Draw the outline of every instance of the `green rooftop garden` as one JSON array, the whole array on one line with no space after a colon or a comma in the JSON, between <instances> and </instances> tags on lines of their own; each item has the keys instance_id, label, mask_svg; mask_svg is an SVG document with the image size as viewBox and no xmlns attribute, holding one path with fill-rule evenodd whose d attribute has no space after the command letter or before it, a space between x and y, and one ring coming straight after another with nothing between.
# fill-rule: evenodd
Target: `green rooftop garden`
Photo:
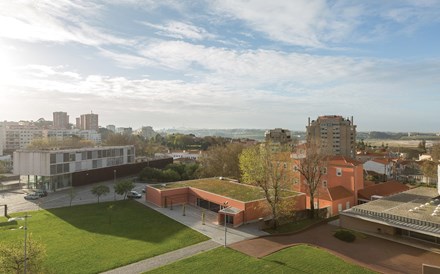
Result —
<instances>
[{"instance_id":1,"label":"green rooftop garden","mask_svg":"<svg viewBox=\"0 0 440 274\"><path fill-rule=\"evenodd\" d=\"M222 180L214 178L207 179L203 179L184 181L177 182L164 184L152 185L152 187L163 190L166 189L172 189L184 187L190 187L195 188L223 196L240 201L247 202L255 200L264 199L265 197L263 192L260 188L248 185L233 182L226 180ZM285 197L294 196L299 193L292 191L283 191L282 196Z\"/></svg>"}]
</instances>

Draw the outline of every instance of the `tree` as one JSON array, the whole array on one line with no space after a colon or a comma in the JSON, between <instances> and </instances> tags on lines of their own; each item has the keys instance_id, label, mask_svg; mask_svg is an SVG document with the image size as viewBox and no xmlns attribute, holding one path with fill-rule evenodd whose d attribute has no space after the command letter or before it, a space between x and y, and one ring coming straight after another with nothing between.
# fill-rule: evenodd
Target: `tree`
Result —
<instances>
[{"instance_id":1,"label":"tree","mask_svg":"<svg viewBox=\"0 0 440 274\"><path fill-rule=\"evenodd\" d=\"M291 177L289 173L288 162L290 162L290 152L283 152L273 153L270 149L270 145L258 145L244 149L239 157L239 164L242 175L243 182L256 186L262 189L266 200L270 207L273 219L272 225L274 229L276 229L281 219L292 215L294 210L293 205L293 200L289 199L283 199L283 191L287 191L290 187Z\"/></svg>"},{"instance_id":2,"label":"tree","mask_svg":"<svg viewBox=\"0 0 440 274\"><path fill-rule=\"evenodd\" d=\"M427 176L428 182L428 186L430 183L430 179L432 178L436 178L437 176L437 172L438 164L432 161L423 161L421 165L421 170L423 173L426 178Z\"/></svg>"},{"instance_id":3,"label":"tree","mask_svg":"<svg viewBox=\"0 0 440 274\"><path fill-rule=\"evenodd\" d=\"M135 184L130 180L121 180L123 181L118 181L114 187L115 192L120 195L124 195L124 200L126 199L127 193L131 191L135 186Z\"/></svg>"},{"instance_id":4,"label":"tree","mask_svg":"<svg viewBox=\"0 0 440 274\"><path fill-rule=\"evenodd\" d=\"M108 186L104 185L96 185L95 187L94 185L91 191L93 195L94 194L97 198L99 203L100 196L105 195L106 195L110 192L110 188Z\"/></svg>"},{"instance_id":5,"label":"tree","mask_svg":"<svg viewBox=\"0 0 440 274\"><path fill-rule=\"evenodd\" d=\"M6 242L2 241L0 244L0 273L20 273L24 272L24 252L23 248L24 244L23 241L10 242ZM36 241L29 237L26 243L26 270L30 273L44 273L42 265L46 256L46 251L44 246L40 243Z\"/></svg>"},{"instance_id":6,"label":"tree","mask_svg":"<svg viewBox=\"0 0 440 274\"><path fill-rule=\"evenodd\" d=\"M70 207L71 207L73 199L75 198L77 194L76 193L76 192L72 186L69 192Z\"/></svg>"},{"instance_id":7,"label":"tree","mask_svg":"<svg viewBox=\"0 0 440 274\"><path fill-rule=\"evenodd\" d=\"M296 158L297 164L297 170L303 178L303 182L306 187L308 193L310 197L310 217L315 219L316 215L314 202L318 187L321 183L321 180L324 173L327 165L326 160L326 156L320 153L317 144L308 144L303 154L301 152L301 156Z\"/></svg>"},{"instance_id":8,"label":"tree","mask_svg":"<svg viewBox=\"0 0 440 274\"><path fill-rule=\"evenodd\" d=\"M213 177L220 176L232 178L239 179L241 174L240 169L240 162L239 157L245 147L243 144L235 143L230 143L223 146L218 146L212 147L200 157L200 170L199 168L200 177Z\"/></svg>"},{"instance_id":9,"label":"tree","mask_svg":"<svg viewBox=\"0 0 440 274\"><path fill-rule=\"evenodd\" d=\"M433 160L435 163L439 163L440 164L439 162L440 158L440 143L435 143L437 144L433 144L433 146L431 148L431 156Z\"/></svg>"}]
</instances>

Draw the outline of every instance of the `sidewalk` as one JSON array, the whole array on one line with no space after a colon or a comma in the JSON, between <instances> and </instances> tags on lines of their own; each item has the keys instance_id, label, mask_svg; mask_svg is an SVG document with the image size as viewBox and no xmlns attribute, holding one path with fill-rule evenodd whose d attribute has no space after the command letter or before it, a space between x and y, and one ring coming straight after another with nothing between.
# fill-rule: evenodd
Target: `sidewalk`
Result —
<instances>
[{"instance_id":1,"label":"sidewalk","mask_svg":"<svg viewBox=\"0 0 440 274\"><path fill-rule=\"evenodd\" d=\"M188 205L185 206L185 216L183 216L183 209L181 205L177 206L173 206L173 211L169 208L161 208L147 202L143 199L136 200L137 201L187 226L209 237L214 241L222 245L225 243L225 236L224 227L217 224L216 213L205 210L205 225L202 224L202 209ZM258 237L259 236L269 235L269 234L259 229L258 223L252 223L243 225L237 228L227 227L227 233L226 235L227 245L237 242Z\"/></svg>"},{"instance_id":2,"label":"sidewalk","mask_svg":"<svg viewBox=\"0 0 440 274\"><path fill-rule=\"evenodd\" d=\"M204 242L190 246L167 253L160 255L118 268L102 273L105 274L136 274L151 270L158 267L166 265L171 263L185 258L190 257L199 253L213 249L221 245L211 240L209 240Z\"/></svg>"}]
</instances>

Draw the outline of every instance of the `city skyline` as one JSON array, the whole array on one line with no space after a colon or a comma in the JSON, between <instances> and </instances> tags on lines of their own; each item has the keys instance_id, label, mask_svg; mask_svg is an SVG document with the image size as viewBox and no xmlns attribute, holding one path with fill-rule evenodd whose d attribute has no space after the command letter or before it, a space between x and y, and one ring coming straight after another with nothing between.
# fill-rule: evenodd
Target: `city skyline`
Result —
<instances>
[{"instance_id":1,"label":"city skyline","mask_svg":"<svg viewBox=\"0 0 440 274\"><path fill-rule=\"evenodd\" d=\"M114 124L123 127L139 128L145 124L155 128L285 128L304 131L308 119L324 115L354 116L358 131L439 132L440 68L440 1L294 1L271 1L269 6L266 1L121 1L28 1L0 3L0 121L36 120L41 117L51 121L52 112L65 111L73 118L91 111L99 115L100 125Z\"/></svg>"}]
</instances>

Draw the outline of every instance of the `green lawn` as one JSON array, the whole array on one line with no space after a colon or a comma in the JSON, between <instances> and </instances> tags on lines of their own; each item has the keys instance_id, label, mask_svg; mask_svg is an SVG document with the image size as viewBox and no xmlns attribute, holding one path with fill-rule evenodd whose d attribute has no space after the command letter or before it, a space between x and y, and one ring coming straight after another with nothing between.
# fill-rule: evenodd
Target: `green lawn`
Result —
<instances>
[{"instance_id":1,"label":"green lawn","mask_svg":"<svg viewBox=\"0 0 440 274\"><path fill-rule=\"evenodd\" d=\"M280 251L260 259L254 258L228 248L221 247L177 262L148 272L148 274L173 273L179 274L186 273L260 273L264 274L271 273L361 273L376 273L362 267L348 263L337 257L321 249L305 245L298 245Z\"/></svg>"},{"instance_id":2,"label":"green lawn","mask_svg":"<svg viewBox=\"0 0 440 274\"><path fill-rule=\"evenodd\" d=\"M42 242L46 245L47 257L45 265L49 273L97 273L161 254L206 240L207 237L181 224L176 222L161 214L135 201L127 200L115 202L77 206L62 208L29 212L32 217L28 219L28 231L34 239ZM24 221L8 223L0 223L0 241L23 240L23 230L10 230L23 225ZM12 214L12 216L22 216L22 214ZM0 222L5 222L6 218L1 218ZM114 205L112 209L108 209L110 205Z\"/></svg>"},{"instance_id":3,"label":"green lawn","mask_svg":"<svg viewBox=\"0 0 440 274\"><path fill-rule=\"evenodd\" d=\"M203 179L184 181L162 184L150 185L153 187L159 189L170 189L182 187L191 187L210 192L227 197L237 200L246 202L256 200L265 199L264 193L260 188L249 185L238 183L230 182L226 180L222 180L214 178L207 179ZM292 191L283 191L281 196L285 197L294 196L299 193Z\"/></svg>"}]
</instances>

